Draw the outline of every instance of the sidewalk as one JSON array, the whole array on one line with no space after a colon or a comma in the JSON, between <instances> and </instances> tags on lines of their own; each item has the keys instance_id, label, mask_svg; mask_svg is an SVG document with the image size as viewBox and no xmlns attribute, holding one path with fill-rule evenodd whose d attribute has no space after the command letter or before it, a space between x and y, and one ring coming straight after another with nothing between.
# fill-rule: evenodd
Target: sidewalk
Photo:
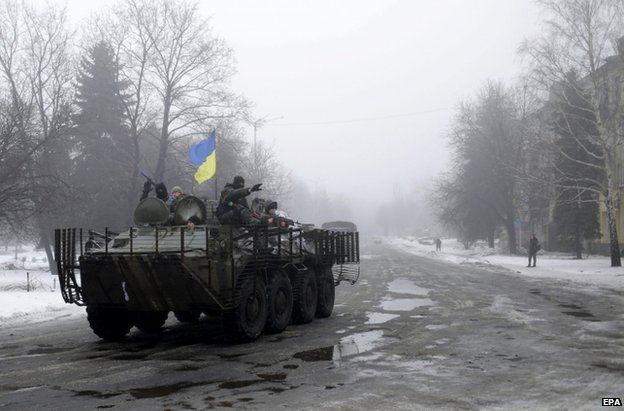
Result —
<instances>
[{"instance_id":1,"label":"sidewalk","mask_svg":"<svg viewBox=\"0 0 624 411\"><path fill-rule=\"evenodd\" d=\"M527 268L528 256L514 256L499 254L497 249L489 249L483 244L478 244L467 251L456 239L442 239L442 252L436 252L434 244L423 244L414 237L386 237L383 242L396 248L413 254L457 264L473 264L481 268L490 269L502 267L513 273L538 278L553 278L570 281L596 287L605 287L613 289L624 290L624 267L610 267L610 258L605 256L590 256L581 260L573 259L570 255L540 251L537 256L537 267Z\"/></svg>"}]
</instances>

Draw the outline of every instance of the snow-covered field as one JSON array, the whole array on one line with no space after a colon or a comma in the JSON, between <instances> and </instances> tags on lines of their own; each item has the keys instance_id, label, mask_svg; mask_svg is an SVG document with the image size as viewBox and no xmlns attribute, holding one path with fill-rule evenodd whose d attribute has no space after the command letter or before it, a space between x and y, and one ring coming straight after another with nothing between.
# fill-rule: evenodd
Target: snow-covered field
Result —
<instances>
[{"instance_id":1,"label":"snow-covered field","mask_svg":"<svg viewBox=\"0 0 624 411\"><path fill-rule=\"evenodd\" d=\"M590 256L581 260L573 259L570 255L540 251L537 256L537 267L527 267L528 257L524 256L501 255L496 249L490 249L484 244L479 244L466 251L463 245L454 239L442 239L442 252L435 252L435 245L413 237L385 237L384 242L402 250L418 255L458 264L473 264L486 269L490 268L503 267L518 275L542 278L553 278L575 282L597 287L606 287L614 289L624 289L624 267L610 267L610 258L605 256Z\"/></svg>"},{"instance_id":2,"label":"snow-covered field","mask_svg":"<svg viewBox=\"0 0 624 411\"><path fill-rule=\"evenodd\" d=\"M14 251L6 252L0 252L0 327L18 323L43 321L60 316L81 314L85 309L64 302L59 289L58 278L50 273L46 257L43 251L28 250L19 252L16 260Z\"/></svg>"}]
</instances>

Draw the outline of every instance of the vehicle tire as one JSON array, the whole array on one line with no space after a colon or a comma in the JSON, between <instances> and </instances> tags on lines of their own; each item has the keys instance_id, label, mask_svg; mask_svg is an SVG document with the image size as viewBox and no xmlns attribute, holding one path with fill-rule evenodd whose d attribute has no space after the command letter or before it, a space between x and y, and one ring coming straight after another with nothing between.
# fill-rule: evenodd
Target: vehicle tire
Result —
<instances>
[{"instance_id":1,"label":"vehicle tire","mask_svg":"<svg viewBox=\"0 0 624 411\"><path fill-rule=\"evenodd\" d=\"M317 272L318 298L315 316L318 318L326 318L330 316L333 310L335 299L335 287L334 278L330 267L322 267Z\"/></svg>"},{"instance_id":2,"label":"vehicle tire","mask_svg":"<svg viewBox=\"0 0 624 411\"><path fill-rule=\"evenodd\" d=\"M300 324L310 323L314 318L317 306L317 298L318 293L317 284L313 271L309 270L305 270L296 274L294 288L293 292L294 296L293 315L293 322Z\"/></svg>"},{"instance_id":3,"label":"vehicle tire","mask_svg":"<svg viewBox=\"0 0 624 411\"><path fill-rule=\"evenodd\" d=\"M160 332L168 316L168 312L154 311L140 311L134 313L134 324L137 328L143 332L148 333L155 333Z\"/></svg>"},{"instance_id":4,"label":"vehicle tire","mask_svg":"<svg viewBox=\"0 0 624 411\"><path fill-rule=\"evenodd\" d=\"M126 336L132 327L132 319L129 312L123 307L91 305L86 308L87 314L87 318L94 333L101 338L106 340L113 341L119 340Z\"/></svg>"},{"instance_id":5,"label":"vehicle tire","mask_svg":"<svg viewBox=\"0 0 624 411\"><path fill-rule=\"evenodd\" d=\"M186 323L195 323L199 322L200 314L201 316L201 311L184 311L182 312L175 312L174 314L176 318L179 322Z\"/></svg>"},{"instance_id":6,"label":"vehicle tire","mask_svg":"<svg viewBox=\"0 0 624 411\"><path fill-rule=\"evenodd\" d=\"M293 305L293 293L292 286L289 279L285 273L279 271L272 274L268 290L268 308L267 319L265 329L267 333L280 333L287 327L291 320Z\"/></svg>"},{"instance_id":7,"label":"vehicle tire","mask_svg":"<svg viewBox=\"0 0 624 411\"><path fill-rule=\"evenodd\" d=\"M238 306L233 310L225 312L223 316L223 322L226 333L236 341L243 342L247 342L256 340L263 330L265 326L267 317L267 301L265 280L260 276L254 275L243 279L240 290L240 298Z\"/></svg>"}]
</instances>

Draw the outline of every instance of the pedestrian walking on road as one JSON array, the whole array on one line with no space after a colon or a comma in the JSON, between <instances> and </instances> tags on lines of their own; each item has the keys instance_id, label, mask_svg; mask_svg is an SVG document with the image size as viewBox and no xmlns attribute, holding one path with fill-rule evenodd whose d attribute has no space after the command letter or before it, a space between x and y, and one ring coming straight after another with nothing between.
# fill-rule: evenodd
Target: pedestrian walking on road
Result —
<instances>
[{"instance_id":1,"label":"pedestrian walking on road","mask_svg":"<svg viewBox=\"0 0 624 411\"><path fill-rule=\"evenodd\" d=\"M541 249L541 247L538 240L535 235L536 234L533 234L529 242L529 246L528 255L529 259L527 268L528 267L536 267L536 256L537 252ZM533 265L531 265L531 262L533 262Z\"/></svg>"},{"instance_id":2,"label":"pedestrian walking on road","mask_svg":"<svg viewBox=\"0 0 624 411\"><path fill-rule=\"evenodd\" d=\"M441 247L442 243L440 238L436 238L435 240L436 248L436 252L441 252Z\"/></svg>"}]
</instances>

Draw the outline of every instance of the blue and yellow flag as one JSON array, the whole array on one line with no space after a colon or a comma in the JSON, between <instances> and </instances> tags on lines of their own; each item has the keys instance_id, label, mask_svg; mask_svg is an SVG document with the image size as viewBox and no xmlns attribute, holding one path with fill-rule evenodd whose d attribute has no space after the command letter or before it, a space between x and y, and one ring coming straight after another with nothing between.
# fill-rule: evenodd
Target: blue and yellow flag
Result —
<instances>
[{"instance_id":1,"label":"blue and yellow flag","mask_svg":"<svg viewBox=\"0 0 624 411\"><path fill-rule=\"evenodd\" d=\"M197 168L197 170L194 176L198 184L200 184L213 177L216 171L216 138L215 131L212 131L205 140L199 142L190 147L189 152L189 156L192 162Z\"/></svg>"}]
</instances>

